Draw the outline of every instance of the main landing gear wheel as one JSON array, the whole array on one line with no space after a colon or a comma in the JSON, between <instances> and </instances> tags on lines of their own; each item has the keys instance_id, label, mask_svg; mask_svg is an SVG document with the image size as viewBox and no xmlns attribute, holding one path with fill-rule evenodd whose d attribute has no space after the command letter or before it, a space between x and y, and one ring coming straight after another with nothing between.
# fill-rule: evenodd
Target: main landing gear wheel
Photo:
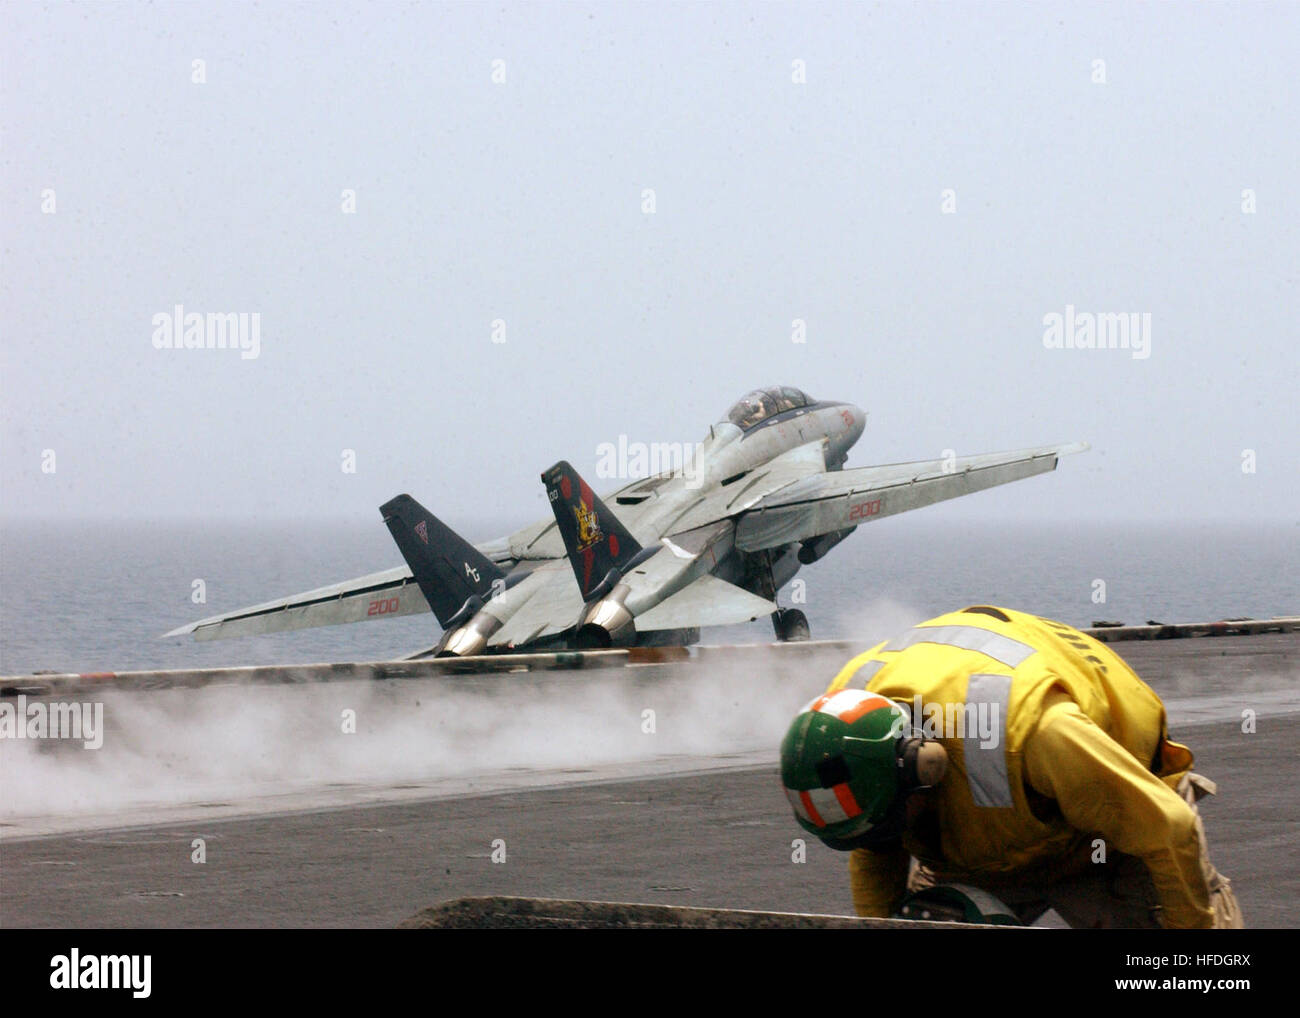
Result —
<instances>
[{"instance_id":1,"label":"main landing gear wheel","mask_svg":"<svg viewBox=\"0 0 1300 1018\"><path fill-rule=\"evenodd\" d=\"M810 630L808 621L804 613L798 609L778 609L771 617L777 640L781 642L791 642L806 641L810 639Z\"/></svg>"}]
</instances>

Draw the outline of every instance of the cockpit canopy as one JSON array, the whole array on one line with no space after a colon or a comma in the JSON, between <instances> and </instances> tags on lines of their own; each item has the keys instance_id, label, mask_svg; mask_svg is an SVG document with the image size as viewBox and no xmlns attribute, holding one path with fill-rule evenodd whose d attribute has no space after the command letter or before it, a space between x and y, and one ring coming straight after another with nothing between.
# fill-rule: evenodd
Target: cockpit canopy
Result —
<instances>
[{"instance_id":1,"label":"cockpit canopy","mask_svg":"<svg viewBox=\"0 0 1300 1018\"><path fill-rule=\"evenodd\" d=\"M758 389L746 394L728 410L727 419L743 430L747 430L767 418L776 414L810 405L815 402L799 389L787 386L774 386L763 389Z\"/></svg>"}]
</instances>

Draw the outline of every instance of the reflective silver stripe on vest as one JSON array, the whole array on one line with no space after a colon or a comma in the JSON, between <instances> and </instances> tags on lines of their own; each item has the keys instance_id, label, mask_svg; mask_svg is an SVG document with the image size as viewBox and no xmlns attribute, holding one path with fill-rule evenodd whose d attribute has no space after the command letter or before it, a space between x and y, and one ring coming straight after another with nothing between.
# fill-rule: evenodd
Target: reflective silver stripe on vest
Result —
<instances>
[{"instance_id":1,"label":"reflective silver stripe on vest","mask_svg":"<svg viewBox=\"0 0 1300 1018\"><path fill-rule=\"evenodd\" d=\"M878 660L871 660L866 662L854 673L854 682L861 682L863 689L876 674L879 670L885 666L886 662Z\"/></svg>"},{"instance_id":2,"label":"reflective silver stripe on vest","mask_svg":"<svg viewBox=\"0 0 1300 1018\"><path fill-rule=\"evenodd\" d=\"M932 643L980 652L1010 667L1014 668L1036 652L1034 647L979 627L949 625L951 626L917 627L890 643L886 649L893 651L901 650L919 643Z\"/></svg>"},{"instance_id":3,"label":"reflective silver stripe on vest","mask_svg":"<svg viewBox=\"0 0 1300 1018\"><path fill-rule=\"evenodd\" d=\"M976 707L977 717L997 721L992 727L992 734L986 741L979 732L966 731L963 741L963 754L973 801L978 807L1009 808L1014 806L1008 775L1006 756L1006 722L1012 678L1004 675L972 674L967 682L966 705Z\"/></svg>"}]
</instances>

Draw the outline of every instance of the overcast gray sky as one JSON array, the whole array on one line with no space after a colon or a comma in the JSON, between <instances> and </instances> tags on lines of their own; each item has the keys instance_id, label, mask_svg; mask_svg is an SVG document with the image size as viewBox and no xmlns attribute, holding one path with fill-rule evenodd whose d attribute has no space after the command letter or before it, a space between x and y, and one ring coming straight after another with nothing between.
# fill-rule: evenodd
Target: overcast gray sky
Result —
<instances>
[{"instance_id":1,"label":"overcast gray sky","mask_svg":"<svg viewBox=\"0 0 1300 1018\"><path fill-rule=\"evenodd\" d=\"M1300 274L1300 5L1163 5L339 4L7 5L0 8L0 199L3 203L1 512L9 517L354 517L377 525L378 504L406 490L450 520L546 516L539 472L561 457L592 474L600 441L696 442L742 392L782 382L864 406L872 416L849 466L1087 439L1094 451L1065 461L1056 474L928 510L936 514L1115 520L1206 518L1296 521L1300 471L1297 279ZM185 311L261 315L257 357L230 350L155 349L155 317ZM1150 314L1149 351L1047 348L1045 316L1075 312Z\"/></svg>"}]
</instances>

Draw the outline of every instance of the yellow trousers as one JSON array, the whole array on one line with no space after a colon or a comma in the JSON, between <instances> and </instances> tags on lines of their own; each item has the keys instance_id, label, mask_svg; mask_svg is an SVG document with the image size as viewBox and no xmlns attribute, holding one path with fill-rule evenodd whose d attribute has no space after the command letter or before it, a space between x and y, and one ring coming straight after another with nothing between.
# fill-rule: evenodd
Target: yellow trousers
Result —
<instances>
[{"instance_id":1,"label":"yellow trousers","mask_svg":"<svg viewBox=\"0 0 1300 1018\"><path fill-rule=\"evenodd\" d=\"M1028 926L1052 908L1073 928L1161 928L1156 892L1146 868L1136 857L1115 853L1106 863L1095 866L1092 871L1051 883L1018 882L984 888L999 898ZM1207 842L1196 801L1204 795L1217 793L1214 783L1195 773L1185 773L1175 789L1195 813L1201 864L1209 888L1216 929L1243 929L1242 914L1229 880L1219 873L1210 861ZM944 881L930 869L912 860L908 883L908 892L920 891ZM974 883L968 876L961 882Z\"/></svg>"}]
</instances>

